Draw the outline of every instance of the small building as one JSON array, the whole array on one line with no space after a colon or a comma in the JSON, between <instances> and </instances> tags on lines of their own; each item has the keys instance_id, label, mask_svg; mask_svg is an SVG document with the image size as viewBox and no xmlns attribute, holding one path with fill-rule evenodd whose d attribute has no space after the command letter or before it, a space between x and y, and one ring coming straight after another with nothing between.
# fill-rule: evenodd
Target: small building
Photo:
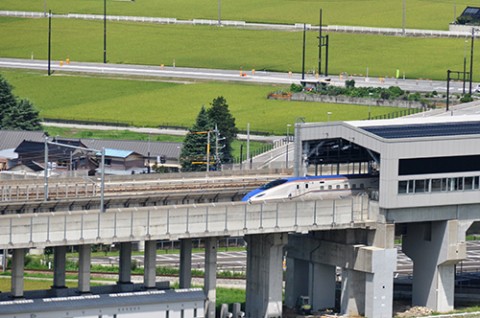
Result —
<instances>
[{"instance_id":1,"label":"small building","mask_svg":"<svg viewBox=\"0 0 480 318\"><path fill-rule=\"evenodd\" d=\"M133 151L105 148L105 174L115 174L119 175L123 174L127 174L146 173L145 160L143 156ZM98 162L101 162L101 153L97 153ZM97 173L100 173L101 166L97 168Z\"/></svg>"},{"instance_id":2,"label":"small building","mask_svg":"<svg viewBox=\"0 0 480 318\"><path fill-rule=\"evenodd\" d=\"M480 7L475 7L467 6L467 7L457 19L457 24L466 25L479 25L480 23Z\"/></svg>"}]
</instances>

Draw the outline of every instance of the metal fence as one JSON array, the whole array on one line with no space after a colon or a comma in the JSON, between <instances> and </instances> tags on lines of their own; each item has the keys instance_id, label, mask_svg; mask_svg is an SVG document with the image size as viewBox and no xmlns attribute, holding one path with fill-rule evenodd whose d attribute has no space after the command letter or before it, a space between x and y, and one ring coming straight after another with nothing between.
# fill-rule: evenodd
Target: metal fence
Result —
<instances>
[{"instance_id":1,"label":"metal fence","mask_svg":"<svg viewBox=\"0 0 480 318\"><path fill-rule=\"evenodd\" d=\"M249 23L244 21L218 20L201 19L181 20L175 18L155 17L119 16L109 15L105 18L109 21L117 21L147 23L170 24L207 25L217 25L261 29L288 30L303 30L304 23L285 24ZM468 37L472 36L471 32L463 31L429 30L415 29L387 28L352 26L329 25L322 28L322 30L331 32L354 33L373 34L399 36L418 37L445 37L449 38ZM28 18L39 18L48 16L46 12L38 12L8 11L4 10L0 12L0 16L8 16ZM71 14L53 14L52 17L92 20L103 20L105 16L101 15L69 13ZM306 30L318 30L320 26L313 26L310 24L305 24ZM480 34L475 34L477 38Z\"/></svg>"}]
</instances>

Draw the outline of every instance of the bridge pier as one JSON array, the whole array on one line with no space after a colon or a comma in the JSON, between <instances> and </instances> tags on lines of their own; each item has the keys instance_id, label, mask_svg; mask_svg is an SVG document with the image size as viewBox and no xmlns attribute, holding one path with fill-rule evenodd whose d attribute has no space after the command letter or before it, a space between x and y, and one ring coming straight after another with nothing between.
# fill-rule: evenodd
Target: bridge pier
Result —
<instances>
[{"instance_id":1,"label":"bridge pier","mask_svg":"<svg viewBox=\"0 0 480 318\"><path fill-rule=\"evenodd\" d=\"M411 258L414 264L413 269L412 302L413 305L425 306L439 312L447 312L454 309L455 269L455 265L460 261L466 258L466 250L465 235L466 231L473 222L464 222L456 220L450 220L446 221L427 222L417 223L410 223L406 225L406 233L403 237L402 244L404 253Z\"/></svg>"},{"instance_id":2,"label":"bridge pier","mask_svg":"<svg viewBox=\"0 0 480 318\"><path fill-rule=\"evenodd\" d=\"M393 275L396 265L396 250L393 245L394 231L394 225L379 224L377 229L373 230L359 229L335 230L319 232L312 232L308 235L290 235L287 250L287 257L286 306L293 308L299 296L309 296L313 311L335 307L336 266L341 267L342 271L342 281L340 303L341 314L354 315L363 315L369 317L392 317L393 291ZM307 291L305 287L303 281L311 282ZM302 281L296 281L300 276ZM294 264L293 268L288 266Z\"/></svg>"},{"instance_id":3,"label":"bridge pier","mask_svg":"<svg viewBox=\"0 0 480 318\"><path fill-rule=\"evenodd\" d=\"M11 287L11 291L12 297L17 298L22 298L24 295L24 267L25 255L28 249L19 248L21 249L13 249L12 254L12 264Z\"/></svg>"},{"instance_id":4,"label":"bridge pier","mask_svg":"<svg viewBox=\"0 0 480 318\"><path fill-rule=\"evenodd\" d=\"M215 310L216 302L216 285L217 257L217 252L218 238L214 237L210 237L205 239L205 264L204 291L206 296L205 315L206 318L215 318L216 316Z\"/></svg>"},{"instance_id":5,"label":"bridge pier","mask_svg":"<svg viewBox=\"0 0 480 318\"><path fill-rule=\"evenodd\" d=\"M156 287L156 258L157 242L154 240L145 241L144 248L144 287L147 289L152 289Z\"/></svg>"},{"instance_id":6,"label":"bridge pier","mask_svg":"<svg viewBox=\"0 0 480 318\"><path fill-rule=\"evenodd\" d=\"M91 245L87 244L88 245L79 245L79 257L78 280L78 288L80 293L90 293L90 277L91 269L90 271L91 261Z\"/></svg>"},{"instance_id":7,"label":"bridge pier","mask_svg":"<svg viewBox=\"0 0 480 318\"><path fill-rule=\"evenodd\" d=\"M132 251L132 242L122 242L120 244L119 267L119 279L117 284L119 291L123 292L132 291L133 289L133 285L131 281L131 267L132 259L131 261Z\"/></svg>"},{"instance_id":8,"label":"bridge pier","mask_svg":"<svg viewBox=\"0 0 480 318\"><path fill-rule=\"evenodd\" d=\"M180 259L179 282L179 288L191 288L191 280L192 276L191 272L192 256L192 239L180 239Z\"/></svg>"},{"instance_id":9,"label":"bridge pier","mask_svg":"<svg viewBox=\"0 0 480 318\"><path fill-rule=\"evenodd\" d=\"M66 286L66 258L67 246L54 246L53 277L53 282L52 289L53 293L57 296L63 296L65 291L67 287Z\"/></svg>"},{"instance_id":10,"label":"bridge pier","mask_svg":"<svg viewBox=\"0 0 480 318\"><path fill-rule=\"evenodd\" d=\"M287 242L288 235L285 233L276 233L272 234L264 234L250 235L244 236L248 246L247 251L247 275L246 298L246 317L264 317L266 318L282 316L282 293L283 271L282 267L283 253L283 248Z\"/></svg>"}]
</instances>

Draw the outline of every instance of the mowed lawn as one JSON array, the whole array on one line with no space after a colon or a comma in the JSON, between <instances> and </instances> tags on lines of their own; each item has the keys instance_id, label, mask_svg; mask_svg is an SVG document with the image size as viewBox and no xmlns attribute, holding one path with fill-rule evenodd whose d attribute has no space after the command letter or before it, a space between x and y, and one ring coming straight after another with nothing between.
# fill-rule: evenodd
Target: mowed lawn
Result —
<instances>
[{"instance_id":1,"label":"mowed lawn","mask_svg":"<svg viewBox=\"0 0 480 318\"><path fill-rule=\"evenodd\" d=\"M136 80L70 76L61 74L48 77L45 73L20 71L11 71L1 70L0 74L6 78L14 87L14 95L30 99L40 111L42 117L84 120L103 120L128 123L139 126L177 125L191 127L202 106L209 107L213 99L219 96L224 96L228 102L230 111L236 119L236 124L239 129L245 130L249 122L251 131L260 131L278 134L285 134L287 124L293 124L300 116L309 122L327 121L327 112L331 112L330 121L367 119L369 110L373 116L398 111L393 108L281 101L267 99L267 93L286 87L278 86L236 84L212 82L201 82L184 84Z\"/></svg>"},{"instance_id":2,"label":"mowed lawn","mask_svg":"<svg viewBox=\"0 0 480 318\"><path fill-rule=\"evenodd\" d=\"M194 67L228 69L288 71L301 72L302 64L302 32L288 32L226 28L211 26L187 26L113 22L108 24L107 41L107 58L109 63L127 63L138 64ZM410 38L373 35L345 34L330 34L329 73L338 75L341 71L351 74L366 74L368 68L370 77L393 77L397 69L408 78L425 78L445 80L447 70L462 70L464 55L470 44L463 39L427 38ZM52 23L52 60L88 61L103 62L103 23L99 21L91 21L60 19L54 19ZM32 19L0 18L0 57L10 57L44 59L48 58L47 44L48 24L47 19ZM318 64L317 32L308 32L305 69L315 71ZM474 79L480 79L479 72L474 72Z\"/></svg>"},{"instance_id":3,"label":"mowed lawn","mask_svg":"<svg viewBox=\"0 0 480 318\"><path fill-rule=\"evenodd\" d=\"M349 25L402 28L404 10L402 1L397 0L261 0L220 0L221 11L220 15L222 20L236 20L254 22L289 23L302 23L319 24L319 10L323 8L323 23L333 25ZM115 15L170 17L181 19L218 19L218 1L204 0L145 0L129 1L107 0L107 14ZM405 10L406 28L435 29L448 30L448 24L454 20L468 5L476 5L470 1L464 0L407 0ZM43 12L49 9L56 13L80 13L103 14L103 1L97 0L50 0L46 1L36 0L1 0L0 5L0 10L38 11Z\"/></svg>"}]
</instances>

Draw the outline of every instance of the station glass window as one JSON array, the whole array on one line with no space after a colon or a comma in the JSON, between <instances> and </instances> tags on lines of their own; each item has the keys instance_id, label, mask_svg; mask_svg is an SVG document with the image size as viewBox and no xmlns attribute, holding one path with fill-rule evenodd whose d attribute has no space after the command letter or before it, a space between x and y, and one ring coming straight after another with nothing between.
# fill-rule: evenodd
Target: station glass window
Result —
<instances>
[{"instance_id":1,"label":"station glass window","mask_svg":"<svg viewBox=\"0 0 480 318\"><path fill-rule=\"evenodd\" d=\"M408 193L408 182L407 180L405 181L399 181L398 186L398 193L402 194L407 193Z\"/></svg>"},{"instance_id":2,"label":"station glass window","mask_svg":"<svg viewBox=\"0 0 480 318\"><path fill-rule=\"evenodd\" d=\"M464 180L464 189L466 190L470 190L474 189L474 177L465 177Z\"/></svg>"},{"instance_id":3,"label":"station glass window","mask_svg":"<svg viewBox=\"0 0 480 318\"><path fill-rule=\"evenodd\" d=\"M431 192L438 192L442 191L442 179L432 179L431 182Z\"/></svg>"},{"instance_id":4,"label":"station glass window","mask_svg":"<svg viewBox=\"0 0 480 318\"><path fill-rule=\"evenodd\" d=\"M427 180L423 180L424 179L420 180L415 180L415 193L419 193L428 192L428 184Z\"/></svg>"}]
</instances>

